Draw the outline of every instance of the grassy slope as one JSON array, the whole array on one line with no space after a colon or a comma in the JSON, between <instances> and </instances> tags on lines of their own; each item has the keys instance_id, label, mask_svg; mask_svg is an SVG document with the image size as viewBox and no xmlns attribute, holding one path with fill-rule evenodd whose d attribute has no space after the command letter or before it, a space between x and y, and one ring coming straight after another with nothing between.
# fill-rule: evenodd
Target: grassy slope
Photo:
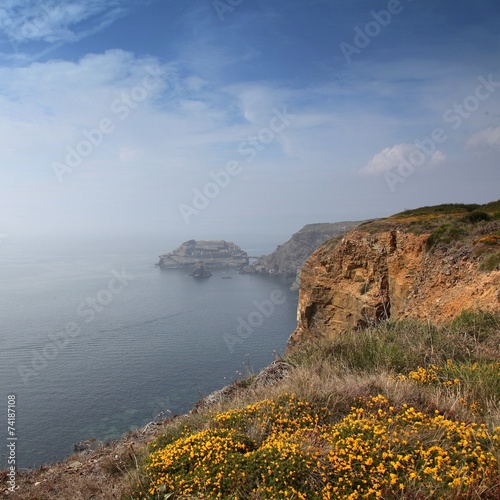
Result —
<instances>
[{"instance_id":1,"label":"grassy slope","mask_svg":"<svg viewBox=\"0 0 500 500\"><path fill-rule=\"evenodd\" d=\"M150 446L139 471L134 472L136 484L123 498L405 498L498 498L500 494L499 472L500 448L500 317L471 312L463 314L447 326L439 328L413 321L388 322L362 332L350 332L335 339L311 342L292 352L283 360L294 368L284 381L272 387L245 390L231 401L171 425L165 434Z\"/></svg>"},{"instance_id":2,"label":"grassy slope","mask_svg":"<svg viewBox=\"0 0 500 500\"><path fill-rule=\"evenodd\" d=\"M473 204L446 204L405 211L387 218L367 222L357 227L362 230L372 233L401 228L416 234L430 234L427 244L427 251L434 251L439 248L452 246L470 249L474 257L480 259L480 270L488 272L500 268L500 200L483 205Z\"/></svg>"},{"instance_id":3,"label":"grassy slope","mask_svg":"<svg viewBox=\"0 0 500 500\"><path fill-rule=\"evenodd\" d=\"M255 386L253 377L240 384L231 399L160 426L161 434L141 448L137 440L89 456L96 464L84 473L63 463L57 480L47 467L29 481L19 481L23 494L11 498L34 499L98 498L147 499L280 499L287 498L480 499L500 499L500 317L479 312L465 312L449 324L439 327L416 321L389 321L363 331L349 332L332 339L311 341L288 353L282 361L291 368L285 380L269 386Z\"/></svg>"},{"instance_id":4,"label":"grassy slope","mask_svg":"<svg viewBox=\"0 0 500 500\"><path fill-rule=\"evenodd\" d=\"M477 312L464 314L444 329L414 322L388 322L362 332L352 332L332 340L303 344L284 360L295 368L287 381L272 388L248 391L230 404L240 410L227 413L227 406L218 407L219 415L207 414L193 427L182 429L174 424L175 431L153 445L141 471L143 475L131 498L181 498L182 493L195 498L346 498L471 498L498 498L500 494L498 479L500 407L500 318ZM498 201L485 205L450 204L405 211L386 219L365 223L358 228L372 232L403 227L410 232L430 234L428 251L452 245L470 247L486 272L498 268L500 205ZM304 422L298 416L291 396L308 405ZM412 421L407 415L408 407L422 417L419 422ZM476 443L475 451L463 445L471 439ZM346 451L350 446L358 447L352 456ZM418 424L420 429L414 435L412 429ZM378 434L394 438L377 439ZM439 426L435 418L447 422ZM348 443L349 435L357 441ZM381 458L383 448L387 456Z\"/></svg>"}]
</instances>

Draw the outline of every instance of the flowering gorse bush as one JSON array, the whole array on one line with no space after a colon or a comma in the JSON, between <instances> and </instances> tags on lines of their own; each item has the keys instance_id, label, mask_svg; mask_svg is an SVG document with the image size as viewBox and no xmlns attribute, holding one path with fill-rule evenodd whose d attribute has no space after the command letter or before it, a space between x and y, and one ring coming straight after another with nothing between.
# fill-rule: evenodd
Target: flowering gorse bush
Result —
<instances>
[{"instance_id":1,"label":"flowering gorse bush","mask_svg":"<svg viewBox=\"0 0 500 500\"><path fill-rule=\"evenodd\" d=\"M291 394L282 396L275 400L264 400L246 407L213 415L206 429L193 434L189 431L167 444L157 445L151 454L146 469L148 484L135 498L148 499L180 498L233 499L254 498L289 499L464 498L473 492L477 496L492 486L499 473L497 458L500 442L500 429L490 432L485 425L451 420L438 412L426 413L406 404L396 406L381 395L367 399L360 399L343 418L334 417L324 405L314 405Z\"/></svg>"},{"instance_id":2,"label":"flowering gorse bush","mask_svg":"<svg viewBox=\"0 0 500 500\"><path fill-rule=\"evenodd\" d=\"M449 393L457 395L461 404L477 415L483 413L487 402L500 400L500 362L480 363L455 363L450 359L443 366L431 365L424 367L420 367L406 375L398 374L399 380L408 380L421 385L438 386L445 388Z\"/></svg>"}]
</instances>

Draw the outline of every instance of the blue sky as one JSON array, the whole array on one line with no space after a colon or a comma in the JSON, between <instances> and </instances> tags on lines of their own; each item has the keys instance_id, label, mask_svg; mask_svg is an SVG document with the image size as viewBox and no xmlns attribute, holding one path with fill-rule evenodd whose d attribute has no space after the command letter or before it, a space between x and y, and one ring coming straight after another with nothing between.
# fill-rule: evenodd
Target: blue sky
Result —
<instances>
[{"instance_id":1,"label":"blue sky","mask_svg":"<svg viewBox=\"0 0 500 500\"><path fill-rule=\"evenodd\" d=\"M500 106L500 5L497 0L424 2L416 0L305 0L148 0L5 0L0 8L0 232L10 240L32 236L71 238L80 235L175 235L179 238L230 238L251 234L279 243L307 223L373 218L418 206L448 202L486 202L499 198Z\"/></svg>"}]
</instances>

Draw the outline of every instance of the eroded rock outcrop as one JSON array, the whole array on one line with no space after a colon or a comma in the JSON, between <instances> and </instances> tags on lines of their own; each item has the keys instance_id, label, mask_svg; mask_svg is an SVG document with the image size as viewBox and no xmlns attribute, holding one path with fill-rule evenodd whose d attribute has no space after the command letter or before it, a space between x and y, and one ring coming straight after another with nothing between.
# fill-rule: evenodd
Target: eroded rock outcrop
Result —
<instances>
[{"instance_id":1,"label":"eroded rock outcrop","mask_svg":"<svg viewBox=\"0 0 500 500\"><path fill-rule=\"evenodd\" d=\"M232 242L227 242L223 240L207 241L201 241L189 240L181 245L175 250L169 253L160 255L159 260L156 266L165 269L170 269L188 267L193 267L202 263L206 268L215 269L239 269L249 263L249 259L247 253L238 246Z\"/></svg>"},{"instance_id":2,"label":"eroded rock outcrop","mask_svg":"<svg viewBox=\"0 0 500 500\"><path fill-rule=\"evenodd\" d=\"M292 289L298 289L300 269L306 260L321 244L330 239L345 233L359 224L359 222L347 222L309 224L304 227L293 235L286 243L279 245L275 251L271 254L258 259L248 267L243 269L243 273L251 273L280 275L286 283L292 285Z\"/></svg>"},{"instance_id":3,"label":"eroded rock outcrop","mask_svg":"<svg viewBox=\"0 0 500 500\"><path fill-rule=\"evenodd\" d=\"M410 317L440 323L450 319L465 309L500 310L500 271L492 270L488 272L479 271L480 261L471 245L447 245L439 247L430 252L425 248L430 234L413 234L404 228L395 228L374 233L361 230L348 232L344 237L329 241L316 251L304 265L301 274L301 285L298 308L298 326L290 340L290 346L310 337L335 335L350 328L361 328L390 317L397 318Z\"/></svg>"}]
</instances>

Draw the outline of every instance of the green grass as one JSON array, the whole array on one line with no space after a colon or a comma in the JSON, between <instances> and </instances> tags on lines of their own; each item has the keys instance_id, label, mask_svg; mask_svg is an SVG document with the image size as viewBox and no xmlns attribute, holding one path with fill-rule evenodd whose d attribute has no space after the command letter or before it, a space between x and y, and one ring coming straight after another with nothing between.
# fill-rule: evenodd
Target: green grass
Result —
<instances>
[{"instance_id":1,"label":"green grass","mask_svg":"<svg viewBox=\"0 0 500 500\"><path fill-rule=\"evenodd\" d=\"M467 234L466 227L458 222L454 222L450 224L446 223L441 225L433 230L428 240L427 239L426 247L428 251L435 247L440 243L449 244L462 238Z\"/></svg>"},{"instance_id":2,"label":"green grass","mask_svg":"<svg viewBox=\"0 0 500 500\"><path fill-rule=\"evenodd\" d=\"M500 354L497 347L500 343L500 318L489 313L465 311L448 325L439 327L414 320L406 320L382 322L378 326L361 331L350 331L330 339L321 338L304 344L290 353L286 360L294 365L309 366L325 362L337 367L341 371L346 370L351 372L367 374L382 370L388 372L407 373L416 367L443 363L450 359L460 362L492 362L500 360Z\"/></svg>"},{"instance_id":3,"label":"green grass","mask_svg":"<svg viewBox=\"0 0 500 500\"><path fill-rule=\"evenodd\" d=\"M359 225L359 227L370 231L375 228L375 230L385 227L414 224L425 226L428 221L432 225L437 223L438 225L443 221L451 221L460 218L465 222L477 222L494 218L500 213L500 200L483 205L475 204L444 204L433 206L422 207L415 209L406 210L383 219L377 219L365 222ZM436 221L434 223L429 221Z\"/></svg>"},{"instance_id":4,"label":"green grass","mask_svg":"<svg viewBox=\"0 0 500 500\"><path fill-rule=\"evenodd\" d=\"M484 205L482 205L481 209L489 213L498 214L500 214L500 200L496 200L498 201L491 202Z\"/></svg>"},{"instance_id":5,"label":"green grass","mask_svg":"<svg viewBox=\"0 0 500 500\"><path fill-rule=\"evenodd\" d=\"M458 244L473 249L476 256L481 256L483 263L481 270L486 271L492 271L498 267L498 257L491 256L499 249L500 243L494 235L498 235L498 221L500 217L500 200L483 205L473 204L446 204L409 210L399 213L387 218L368 221L359 225L358 230L373 234L396 229L404 230L417 235L429 234L426 244L426 251L433 252L439 248L447 248ZM327 243L325 248L330 251L337 245L339 240L335 239Z\"/></svg>"},{"instance_id":6,"label":"green grass","mask_svg":"<svg viewBox=\"0 0 500 500\"><path fill-rule=\"evenodd\" d=\"M446 215L460 213L469 213L484 207L484 206L476 204L440 204L442 205L430 206L422 207L415 209L406 210L393 216L394 218L407 217L421 216L428 215Z\"/></svg>"},{"instance_id":7,"label":"green grass","mask_svg":"<svg viewBox=\"0 0 500 500\"><path fill-rule=\"evenodd\" d=\"M495 253L485 256L479 268L480 271L490 272L495 270L499 270L500 268L500 252L495 252Z\"/></svg>"}]
</instances>

